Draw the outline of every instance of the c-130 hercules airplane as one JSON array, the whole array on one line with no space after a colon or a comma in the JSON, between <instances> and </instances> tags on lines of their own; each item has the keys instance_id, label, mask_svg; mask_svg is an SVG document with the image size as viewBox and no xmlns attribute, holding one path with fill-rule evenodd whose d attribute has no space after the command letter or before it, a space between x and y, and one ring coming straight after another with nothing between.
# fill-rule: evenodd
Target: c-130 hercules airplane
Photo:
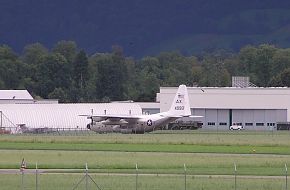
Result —
<instances>
[{"instance_id":1,"label":"c-130 hercules airplane","mask_svg":"<svg viewBox=\"0 0 290 190\"><path fill-rule=\"evenodd\" d=\"M149 115L89 115L80 115L83 116L87 116L88 119L91 119L91 123L87 125L87 128L93 131L100 133L114 132L125 133L136 133L141 134L146 132L150 132L163 126L179 118L186 117L204 117L202 116L195 116L191 115L191 113L187 88L185 85L180 85L170 108L167 112L165 112Z\"/></svg>"}]
</instances>

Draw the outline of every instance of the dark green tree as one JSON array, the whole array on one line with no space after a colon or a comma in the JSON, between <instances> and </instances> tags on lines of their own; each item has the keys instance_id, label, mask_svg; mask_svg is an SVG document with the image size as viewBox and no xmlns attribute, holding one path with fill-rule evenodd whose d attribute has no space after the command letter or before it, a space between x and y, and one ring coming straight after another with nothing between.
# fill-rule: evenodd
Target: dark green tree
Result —
<instances>
[{"instance_id":1,"label":"dark green tree","mask_svg":"<svg viewBox=\"0 0 290 190\"><path fill-rule=\"evenodd\" d=\"M111 54L101 54L95 55L95 60L97 65L98 75L98 82L97 91L98 99L100 100L105 97L107 97L111 99L112 100L123 100L126 93L124 91L124 82L126 74L127 73L123 55L118 52L114 52Z\"/></svg>"},{"instance_id":2,"label":"dark green tree","mask_svg":"<svg viewBox=\"0 0 290 190\"><path fill-rule=\"evenodd\" d=\"M16 54L13 51L10 47L3 45L5 46L0 46L0 77L1 85L3 89L13 89L22 88L21 84L20 84L22 80L22 75L23 65Z\"/></svg>"},{"instance_id":3,"label":"dark green tree","mask_svg":"<svg viewBox=\"0 0 290 190\"><path fill-rule=\"evenodd\" d=\"M238 57L238 65L236 75L241 76L249 76L252 82L256 84L258 81L256 70L257 66L256 67L257 52L257 48L253 46L246 46L240 50Z\"/></svg>"},{"instance_id":4,"label":"dark green tree","mask_svg":"<svg viewBox=\"0 0 290 190\"><path fill-rule=\"evenodd\" d=\"M262 45L261 44L257 50L257 56L255 62L255 72L258 78L257 85L262 86L267 86L271 77L271 63L273 63L273 57L277 49L273 46L265 44Z\"/></svg>"},{"instance_id":5,"label":"dark green tree","mask_svg":"<svg viewBox=\"0 0 290 190\"><path fill-rule=\"evenodd\" d=\"M37 84L37 77L36 75L39 71L41 63L43 62L45 57L47 56L49 52L48 51L43 45L39 43L35 43L35 44L26 45L23 51L22 60L24 64L23 75L24 75L23 84L27 90L29 90L33 95L34 93L34 92L38 91L39 86Z\"/></svg>"},{"instance_id":6,"label":"dark green tree","mask_svg":"<svg viewBox=\"0 0 290 190\"><path fill-rule=\"evenodd\" d=\"M59 99L57 100L61 103L64 103L68 101L67 92L65 91L61 88L55 88L52 92L48 94L48 98L51 99Z\"/></svg>"},{"instance_id":7,"label":"dark green tree","mask_svg":"<svg viewBox=\"0 0 290 190\"><path fill-rule=\"evenodd\" d=\"M95 54L95 55L90 57L89 60L88 71L89 79L86 86L86 93L87 101L91 102L95 102L99 101L99 97L100 97L98 94L97 88L99 85L99 81L98 76L99 78L98 69L98 64L99 58L100 60L102 56L100 55Z\"/></svg>"},{"instance_id":8,"label":"dark green tree","mask_svg":"<svg viewBox=\"0 0 290 190\"><path fill-rule=\"evenodd\" d=\"M125 67L126 73L124 83L124 99L129 100L134 100L134 101L138 99L139 93L137 89L136 90L137 82L136 65L135 60L132 58L126 58L125 61Z\"/></svg>"},{"instance_id":9,"label":"dark green tree","mask_svg":"<svg viewBox=\"0 0 290 190\"><path fill-rule=\"evenodd\" d=\"M0 89L5 89L5 87L4 80L3 82L1 78L0 81Z\"/></svg>"},{"instance_id":10,"label":"dark green tree","mask_svg":"<svg viewBox=\"0 0 290 190\"><path fill-rule=\"evenodd\" d=\"M89 78L88 71L88 59L86 54L82 49L76 56L75 61L74 59L73 70L73 77L77 88L82 89L84 89Z\"/></svg>"},{"instance_id":11,"label":"dark green tree","mask_svg":"<svg viewBox=\"0 0 290 190\"><path fill-rule=\"evenodd\" d=\"M272 86L283 87L290 87L290 68L288 68L286 69L277 75L273 77L272 78L270 82L271 87Z\"/></svg>"},{"instance_id":12,"label":"dark green tree","mask_svg":"<svg viewBox=\"0 0 290 190\"><path fill-rule=\"evenodd\" d=\"M285 86L290 87L290 68L288 68L284 70L281 74L281 82L282 86Z\"/></svg>"},{"instance_id":13,"label":"dark green tree","mask_svg":"<svg viewBox=\"0 0 290 190\"><path fill-rule=\"evenodd\" d=\"M219 87L228 86L230 85L230 76L226 68L225 67L224 61L219 58L221 57L217 57L214 55L206 55L208 56L204 57L202 64L202 76L200 82L199 80L199 85L202 86L210 86L215 87L215 86Z\"/></svg>"},{"instance_id":14,"label":"dark green tree","mask_svg":"<svg viewBox=\"0 0 290 190\"><path fill-rule=\"evenodd\" d=\"M39 43L33 43L35 44L30 44L24 47L23 54L22 58L24 63L31 65L39 65L42 61L43 60L42 58L48 54L48 49L41 44Z\"/></svg>"},{"instance_id":15,"label":"dark green tree","mask_svg":"<svg viewBox=\"0 0 290 190\"><path fill-rule=\"evenodd\" d=\"M47 56L46 56L43 62L40 66L39 72L37 76L38 80L38 83L40 91L37 94L44 98L47 98L50 93L54 91L55 88L61 88L64 90L68 89L71 85L71 80L70 76L71 70L70 66L67 62L65 58L61 55L57 53L53 53Z\"/></svg>"},{"instance_id":16,"label":"dark green tree","mask_svg":"<svg viewBox=\"0 0 290 190\"><path fill-rule=\"evenodd\" d=\"M54 47L52 51L55 53L58 53L62 55L66 59L69 64L73 63L74 60L77 54L77 44L73 41L66 41L62 40L64 41L59 41Z\"/></svg>"},{"instance_id":17,"label":"dark green tree","mask_svg":"<svg viewBox=\"0 0 290 190\"><path fill-rule=\"evenodd\" d=\"M139 92L139 96L137 100L138 101L142 101L146 102L150 101L154 101L156 96L156 92L160 91L159 90L159 84L160 82L157 77L154 73L149 73L145 71L141 71L141 73L139 73L139 85L135 88L137 88Z\"/></svg>"},{"instance_id":18,"label":"dark green tree","mask_svg":"<svg viewBox=\"0 0 290 190\"><path fill-rule=\"evenodd\" d=\"M284 70L288 68L290 68L290 49L278 49L273 56L272 61L270 67L270 76L274 76L278 73L280 73Z\"/></svg>"}]
</instances>

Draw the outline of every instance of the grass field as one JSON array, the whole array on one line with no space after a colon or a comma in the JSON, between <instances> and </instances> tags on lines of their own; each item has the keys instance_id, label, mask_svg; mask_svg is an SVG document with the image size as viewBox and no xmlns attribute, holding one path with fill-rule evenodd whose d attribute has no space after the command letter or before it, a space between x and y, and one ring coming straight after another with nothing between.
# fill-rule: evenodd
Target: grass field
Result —
<instances>
[{"instance_id":1,"label":"grass field","mask_svg":"<svg viewBox=\"0 0 290 190\"><path fill-rule=\"evenodd\" d=\"M261 132L250 131L252 132L244 131L216 132L190 131L162 131L158 133L138 134L140 135L130 134L96 134L84 136L80 135L76 136L66 136L38 135L0 135L0 142L17 142L40 143L51 143L49 144L57 143L90 144L137 144L172 144L179 145L177 144L198 145L239 145L262 146L290 146L290 131Z\"/></svg>"},{"instance_id":2,"label":"grass field","mask_svg":"<svg viewBox=\"0 0 290 190\"><path fill-rule=\"evenodd\" d=\"M237 189L283 189L283 183L281 178L260 179L253 176L283 176L285 173L284 164L290 165L290 132L250 132L244 131L222 132L184 131L173 133L167 131L140 135L124 134L101 134L70 136L32 135L0 135L0 168L4 169L11 168L18 169L23 157L28 164L28 168L34 168L36 161L40 169L55 169L52 174L41 174L42 189L54 189L56 183L59 189L71 189L71 185L75 182L87 162L91 173L100 173L96 177L101 180L105 189L135 189L134 176L104 176L104 174L118 173L123 174L134 174L136 162L138 165L140 174L176 174L180 175L184 172L183 163L187 165L187 173L193 175L233 175L235 162L237 166L237 172L239 176L252 176L254 179L242 178L238 180L244 184ZM182 176L139 176L143 179L138 189L180 189L184 185ZM228 177L223 179L191 177L188 183L188 189L233 189L233 180ZM0 183L4 189L18 189L20 184L12 181L19 181L19 176L10 174L1 174ZM33 175L27 175L27 178L32 178L26 183L33 183ZM62 174L63 169L73 169L65 172L76 174ZM58 180L52 184L45 184L56 180Z\"/></svg>"},{"instance_id":3,"label":"grass field","mask_svg":"<svg viewBox=\"0 0 290 190\"><path fill-rule=\"evenodd\" d=\"M270 146L248 145L199 145L177 144L127 144L123 143L119 144L107 144L101 143L95 144L73 143L48 143L42 142L38 143L18 142L2 142L0 145L0 149L5 150L5 149L12 150L60 150L83 151L109 151L132 152L167 152L190 153L224 153L247 154L253 154L251 153L260 154L286 154L290 155L290 150L288 146Z\"/></svg>"},{"instance_id":4,"label":"grass field","mask_svg":"<svg viewBox=\"0 0 290 190\"><path fill-rule=\"evenodd\" d=\"M139 175L137 179L137 190L152 190L185 189L185 179L183 175L175 176L162 176L158 175L150 176L145 176ZM41 174L38 178L39 186L41 190L49 190L53 189L58 190L65 190L72 189L82 178L84 174ZM224 177L211 177L187 176L186 185L187 189L214 190L220 189L225 190L230 190L234 189L234 176ZM136 175L127 176L105 175L91 175L93 179L102 190L136 190ZM242 190L270 190L285 189L285 183L283 178L245 178L237 177L237 189ZM1 186L1 190L21 189L21 176L13 174L9 175L1 175L0 182ZM24 185L25 189L35 189L35 175L24 175ZM87 187L90 189L98 189L90 180ZM78 187L77 189L85 189L85 179Z\"/></svg>"},{"instance_id":5,"label":"grass field","mask_svg":"<svg viewBox=\"0 0 290 190\"><path fill-rule=\"evenodd\" d=\"M169 153L147 152L114 152L100 151L96 152L92 151L54 151L24 150L18 151L12 150L1 150L0 168L19 168L19 165L22 158L25 158L28 163L28 168L34 168L37 161L39 168L52 168L80 169L84 168L85 163L88 163L90 169L95 169L94 172L120 172L131 173L135 172L135 164L138 163L140 171L144 173L183 173L183 164L185 163L188 169L188 172L192 174L225 174L229 175L233 173L233 166L235 162L239 170L239 174L246 175L283 175L284 164L286 163L290 166L290 155L263 155L255 154L251 155L239 154L213 154Z\"/></svg>"},{"instance_id":6,"label":"grass field","mask_svg":"<svg viewBox=\"0 0 290 190\"><path fill-rule=\"evenodd\" d=\"M229 175L233 173L233 166L235 162L239 170L239 174L248 175L283 175L283 168L285 163L290 164L290 155L263 155L255 154L251 155L239 154L212 154L206 153L202 154L182 153L134 152L128 152L100 151L96 152L92 151L64 151L18 150L1 150L0 168L19 168L19 164L22 158L25 158L28 163L28 168L34 168L37 161L39 168L62 169L83 169L86 162L94 172L117 172L134 173L135 164L138 163L140 171L144 173L183 173L183 164L185 163L188 169L188 172L192 174L227 174Z\"/></svg>"}]
</instances>

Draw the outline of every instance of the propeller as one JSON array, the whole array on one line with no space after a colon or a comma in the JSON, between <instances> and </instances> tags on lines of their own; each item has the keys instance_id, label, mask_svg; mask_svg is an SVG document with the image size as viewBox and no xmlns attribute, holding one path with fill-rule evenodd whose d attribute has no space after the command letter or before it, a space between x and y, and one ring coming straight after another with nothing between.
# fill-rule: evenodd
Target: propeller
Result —
<instances>
[{"instance_id":1,"label":"propeller","mask_svg":"<svg viewBox=\"0 0 290 190\"><path fill-rule=\"evenodd\" d=\"M93 125L93 109L91 109L91 125Z\"/></svg>"},{"instance_id":2,"label":"propeller","mask_svg":"<svg viewBox=\"0 0 290 190\"><path fill-rule=\"evenodd\" d=\"M93 116L93 109L91 109L91 116L86 117L89 119L91 119L91 122L87 125L87 129L91 129L91 126L93 126L93 121L94 123Z\"/></svg>"}]
</instances>

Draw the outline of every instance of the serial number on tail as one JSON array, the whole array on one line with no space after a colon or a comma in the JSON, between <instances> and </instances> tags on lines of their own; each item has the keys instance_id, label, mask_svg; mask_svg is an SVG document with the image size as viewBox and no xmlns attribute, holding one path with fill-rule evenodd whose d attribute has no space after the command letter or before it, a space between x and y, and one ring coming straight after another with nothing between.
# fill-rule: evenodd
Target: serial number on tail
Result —
<instances>
[{"instance_id":1,"label":"serial number on tail","mask_svg":"<svg viewBox=\"0 0 290 190\"><path fill-rule=\"evenodd\" d=\"M184 106L177 106L176 105L175 110L184 110Z\"/></svg>"}]
</instances>

